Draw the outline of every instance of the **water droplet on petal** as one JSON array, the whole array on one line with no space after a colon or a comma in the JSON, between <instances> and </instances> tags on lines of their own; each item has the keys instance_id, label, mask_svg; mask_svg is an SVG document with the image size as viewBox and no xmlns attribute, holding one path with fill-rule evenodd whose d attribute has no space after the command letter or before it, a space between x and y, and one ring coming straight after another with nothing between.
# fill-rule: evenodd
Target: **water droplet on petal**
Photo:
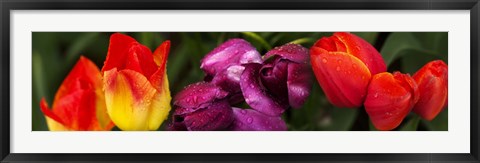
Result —
<instances>
[{"instance_id":1,"label":"water droplet on petal","mask_svg":"<svg viewBox=\"0 0 480 163\"><path fill-rule=\"evenodd\" d=\"M248 117L247 120L248 123L252 123L253 121L254 120L250 117Z\"/></svg>"},{"instance_id":2,"label":"water droplet on petal","mask_svg":"<svg viewBox=\"0 0 480 163\"><path fill-rule=\"evenodd\" d=\"M322 60L323 63L327 63L327 59L324 57Z\"/></svg>"},{"instance_id":3,"label":"water droplet on petal","mask_svg":"<svg viewBox=\"0 0 480 163\"><path fill-rule=\"evenodd\" d=\"M336 69L338 71L342 70L341 69L340 66L337 66Z\"/></svg>"},{"instance_id":4,"label":"water droplet on petal","mask_svg":"<svg viewBox=\"0 0 480 163\"><path fill-rule=\"evenodd\" d=\"M242 115L243 114L246 114L247 112L247 111L243 109L244 110L241 110Z\"/></svg>"}]
</instances>

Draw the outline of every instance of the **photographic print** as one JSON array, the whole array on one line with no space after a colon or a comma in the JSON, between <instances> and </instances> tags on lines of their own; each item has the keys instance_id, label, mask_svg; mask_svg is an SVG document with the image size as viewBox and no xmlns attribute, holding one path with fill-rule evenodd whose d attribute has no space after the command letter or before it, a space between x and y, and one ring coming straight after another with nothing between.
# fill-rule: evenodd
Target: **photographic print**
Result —
<instances>
[{"instance_id":1,"label":"photographic print","mask_svg":"<svg viewBox=\"0 0 480 163\"><path fill-rule=\"evenodd\" d=\"M32 32L32 57L32 131L324 131L448 131L448 32L333 32Z\"/></svg>"}]
</instances>

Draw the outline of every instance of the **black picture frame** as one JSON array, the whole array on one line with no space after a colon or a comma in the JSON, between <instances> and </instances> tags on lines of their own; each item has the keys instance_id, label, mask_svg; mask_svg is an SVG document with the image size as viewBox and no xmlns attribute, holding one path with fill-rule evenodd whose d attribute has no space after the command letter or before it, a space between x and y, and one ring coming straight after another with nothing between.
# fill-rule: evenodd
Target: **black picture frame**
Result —
<instances>
[{"instance_id":1,"label":"black picture frame","mask_svg":"<svg viewBox=\"0 0 480 163\"><path fill-rule=\"evenodd\" d=\"M479 75L479 6L478 0L356 0L265 0L261 1L243 0L224 1L220 0L163 0L159 1L147 0L68 0L64 1L54 0L0 0L1 10L1 24L0 28L2 37L0 46L1 52L0 59L1 67L0 102L1 106L0 111L0 155L1 162L52 162L56 161L103 162L124 161L128 162L151 161L176 162L297 162L301 161L308 162L391 162L480 162L479 142L480 120L478 93L479 93L478 81ZM11 74L10 61L10 11L15 10L95 10L129 10L133 9L146 10L231 10L247 9L252 10L273 10L277 9L298 10L401 10L470 10L470 20L471 79L470 124L470 153L452 154L447 153L439 154L426 153L416 154L285 154L251 154L247 153L241 154L149 154L95 154L91 153L71 154L27 154L10 152L10 93Z\"/></svg>"}]
</instances>

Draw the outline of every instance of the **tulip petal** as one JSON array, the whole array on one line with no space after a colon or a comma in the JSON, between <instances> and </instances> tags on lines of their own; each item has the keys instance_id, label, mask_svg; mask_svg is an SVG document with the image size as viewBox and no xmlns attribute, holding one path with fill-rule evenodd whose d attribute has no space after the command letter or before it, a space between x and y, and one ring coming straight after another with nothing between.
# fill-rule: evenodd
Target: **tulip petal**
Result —
<instances>
[{"instance_id":1,"label":"tulip petal","mask_svg":"<svg viewBox=\"0 0 480 163\"><path fill-rule=\"evenodd\" d=\"M278 58L277 58L275 62L271 63L264 63L264 64L260 70L260 76L262 83L263 87L264 85L268 91L277 98L281 101L287 101L288 99L287 80L288 72L288 67L289 61Z\"/></svg>"},{"instance_id":2,"label":"tulip petal","mask_svg":"<svg viewBox=\"0 0 480 163\"><path fill-rule=\"evenodd\" d=\"M59 117L54 113L52 111L48 106L47 102L46 102L45 98L42 98L41 101L40 106L41 110L44 114L47 122L48 127L50 131L62 131L69 130L63 124L62 119Z\"/></svg>"},{"instance_id":3,"label":"tulip petal","mask_svg":"<svg viewBox=\"0 0 480 163\"><path fill-rule=\"evenodd\" d=\"M172 98L171 98L168 79L166 74L164 72L163 83L162 88L161 90L157 90L157 92L154 97L153 97L148 120L149 120L148 125L149 130L154 130L158 129L165 119L166 120L167 120L171 107L170 103Z\"/></svg>"},{"instance_id":4,"label":"tulip petal","mask_svg":"<svg viewBox=\"0 0 480 163\"><path fill-rule=\"evenodd\" d=\"M200 108L207 107L212 102L216 100L225 98L229 93L221 89L221 88L210 83L202 82L197 83L193 84L187 86L174 97L174 105L179 106L185 110L176 110L176 114L179 115L192 112Z\"/></svg>"},{"instance_id":5,"label":"tulip petal","mask_svg":"<svg viewBox=\"0 0 480 163\"><path fill-rule=\"evenodd\" d=\"M253 63L245 64L245 69L241 77L240 85L245 101L249 106L258 111L268 115L274 116L278 116L284 112L284 110L288 108L288 105L284 101L280 101L276 99L269 93L267 91L260 83L259 74L259 70L262 64Z\"/></svg>"},{"instance_id":6,"label":"tulip petal","mask_svg":"<svg viewBox=\"0 0 480 163\"><path fill-rule=\"evenodd\" d=\"M167 61L168 55L170 51L171 42L168 40L166 40L154 51L153 56L155 62L157 66L165 66Z\"/></svg>"},{"instance_id":7,"label":"tulip petal","mask_svg":"<svg viewBox=\"0 0 480 163\"><path fill-rule=\"evenodd\" d=\"M342 42L343 42L346 47L346 52L353 55L361 60L368 67L370 71L373 75L379 73L384 72L387 70L386 65L382 57L378 51L369 43L363 39L353 34L344 32L338 32L334 33L334 37L336 37Z\"/></svg>"},{"instance_id":8,"label":"tulip petal","mask_svg":"<svg viewBox=\"0 0 480 163\"><path fill-rule=\"evenodd\" d=\"M428 63L415 73L413 77L418 84L420 94L420 98L413 108L413 111L424 119L431 121L442 111L447 104L448 96L448 67L444 62L440 60L436 60Z\"/></svg>"},{"instance_id":9,"label":"tulip petal","mask_svg":"<svg viewBox=\"0 0 480 163\"><path fill-rule=\"evenodd\" d=\"M104 75L105 97L108 113L115 124L122 130L154 130L151 126L155 126L157 124L151 124L153 120L162 122L166 119L160 119L164 116L158 113L163 113L170 108L162 105L162 104L166 104L167 99L162 99L166 101L161 101L163 96L157 94L164 94L164 92L159 93L142 74L132 70L123 70L119 71L115 68L112 69L107 71L106 70ZM156 114L150 115L153 111Z\"/></svg>"},{"instance_id":10,"label":"tulip petal","mask_svg":"<svg viewBox=\"0 0 480 163\"><path fill-rule=\"evenodd\" d=\"M373 77L368 89L368 94L364 104L366 111L375 127L380 130L391 130L399 126L403 120L411 110L413 106L414 95L412 94L411 90L417 88L408 88L411 86L404 85L401 83L410 83L410 81L400 81L403 80L409 80L413 81L413 79L407 75L400 77L397 76L402 75L398 73L393 75L387 72L377 74Z\"/></svg>"},{"instance_id":11,"label":"tulip petal","mask_svg":"<svg viewBox=\"0 0 480 163\"><path fill-rule=\"evenodd\" d=\"M223 130L230 126L233 120L233 113L229 103L225 100L218 102L216 102L206 108L198 110L192 113L187 115L184 120L186 126L188 130L193 131L204 131Z\"/></svg>"},{"instance_id":12,"label":"tulip petal","mask_svg":"<svg viewBox=\"0 0 480 163\"><path fill-rule=\"evenodd\" d=\"M216 85L221 87L222 89L227 91L231 93L236 93L240 91L240 85L239 87L240 77L243 72L244 68L244 67L240 65L234 65L229 67L225 70L214 76L211 82Z\"/></svg>"},{"instance_id":13,"label":"tulip petal","mask_svg":"<svg viewBox=\"0 0 480 163\"><path fill-rule=\"evenodd\" d=\"M262 61L260 54L256 50L251 44L246 41L242 39L230 39L219 46L209 53L202 59L200 68L204 71L207 75L214 76L220 72L233 65L237 65L247 63L261 63Z\"/></svg>"},{"instance_id":14,"label":"tulip petal","mask_svg":"<svg viewBox=\"0 0 480 163\"><path fill-rule=\"evenodd\" d=\"M365 98L367 91L367 89L371 76L370 72L363 62L353 56L343 52L329 52L321 48L315 47L311 47L311 61L315 76L330 102L337 107L347 107L352 108L361 106Z\"/></svg>"},{"instance_id":15,"label":"tulip petal","mask_svg":"<svg viewBox=\"0 0 480 163\"><path fill-rule=\"evenodd\" d=\"M309 58L308 54L308 49L307 49L302 46L297 44L290 43L282 46L276 47L265 54L264 58L268 59L269 58L275 56L279 56L283 59L287 59L287 60L299 63L307 63Z\"/></svg>"},{"instance_id":16,"label":"tulip petal","mask_svg":"<svg viewBox=\"0 0 480 163\"><path fill-rule=\"evenodd\" d=\"M289 65L288 63L288 77L287 81L288 93L289 104L294 108L300 108L305 102L310 94L312 87L312 80L311 69L309 65L309 64L290 63Z\"/></svg>"},{"instance_id":17,"label":"tulip petal","mask_svg":"<svg viewBox=\"0 0 480 163\"><path fill-rule=\"evenodd\" d=\"M155 63L152 53L149 48L137 42L136 40L129 36L118 33L116 33L111 36L107 55L102 72L115 68L119 70L126 69L134 70L142 74L148 78L155 72L158 68Z\"/></svg>"},{"instance_id":18,"label":"tulip petal","mask_svg":"<svg viewBox=\"0 0 480 163\"><path fill-rule=\"evenodd\" d=\"M124 68L125 66L125 58L127 58L127 55L131 45L137 42L136 41L135 39L129 36L123 34L117 33L115 33L110 36L110 42L109 44L107 56L102 69L102 73L107 70L109 70L116 67L119 68Z\"/></svg>"},{"instance_id":19,"label":"tulip petal","mask_svg":"<svg viewBox=\"0 0 480 163\"><path fill-rule=\"evenodd\" d=\"M55 96L54 101L58 101L59 99L72 93L78 90L83 89L96 88L101 90L102 86L101 75L96 65L91 61L85 57L81 56L78 62L74 66L62 83L59 88ZM54 104L52 108L55 108L55 104Z\"/></svg>"},{"instance_id":20,"label":"tulip petal","mask_svg":"<svg viewBox=\"0 0 480 163\"><path fill-rule=\"evenodd\" d=\"M157 70L149 77L149 80L153 86L158 90L156 91L161 91L163 88L164 82L164 78L167 77L166 74L166 65L169 52L170 48L170 41L168 40L164 42L154 51L153 55L155 63L159 66Z\"/></svg>"},{"instance_id":21,"label":"tulip petal","mask_svg":"<svg viewBox=\"0 0 480 163\"><path fill-rule=\"evenodd\" d=\"M234 120L233 125L232 123L231 129L235 131L286 131L287 129L286 123L284 122L280 116L268 116L257 111L252 109L233 108Z\"/></svg>"}]
</instances>

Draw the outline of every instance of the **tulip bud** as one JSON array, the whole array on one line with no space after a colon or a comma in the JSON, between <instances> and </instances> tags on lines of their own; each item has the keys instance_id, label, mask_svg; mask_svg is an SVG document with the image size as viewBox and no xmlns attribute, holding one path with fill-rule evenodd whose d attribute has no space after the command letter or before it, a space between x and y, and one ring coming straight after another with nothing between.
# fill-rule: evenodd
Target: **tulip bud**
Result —
<instances>
[{"instance_id":1,"label":"tulip bud","mask_svg":"<svg viewBox=\"0 0 480 163\"><path fill-rule=\"evenodd\" d=\"M45 116L50 131L79 130L111 130L114 126L107 114L104 97L102 89L102 84L100 72L96 65L92 61L82 56L64 80L56 93L53 104L52 109L50 109L44 97L40 102L41 109Z\"/></svg>"},{"instance_id":2,"label":"tulip bud","mask_svg":"<svg viewBox=\"0 0 480 163\"><path fill-rule=\"evenodd\" d=\"M391 130L395 128L400 124L410 111L419 98L419 94L417 85L414 80L410 75L397 72L392 73L385 72L374 75L368 88L368 94L364 103L365 109L369 116L374 126L379 130Z\"/></svg>"},{"instance_id":3,"label":"tulip bud","mask_svg":"<svg viewBox=\"0 0 480 163\"><path fill-rule=\"evenodd\" d=\"M378 51L366 41L355 35L348 33L339 32L334 34L332 37L325 37L318 40L310 50L310 54L313 70L319 84L325 93L329 101L334 105L338 107L359 107L362 105L366 95L369 82L372 76L378 73L386 71L386 66L384 61Z\"/></svg>"},{"instance_id":4,"label":"tulip bud","mask_svg":"<svg viewBox=\"0 0 480 163\"><path fill-rule=\"evenodd\" d=\"M418 85L419 90L420 94L420 98L416 105L414 106L413 111L424 119L428 120L432 120L442 111L445 106L447 102L448 96L448 67L444 62L440 60L436 60L428 63L419 70L413 76Z\"/></svg>"},{"instance_id":5,"label":"tulip bud","mask_svg":"<svg viewBox=\"0 0 480 163\"><path fill-rule=\"evenodd\" d=\"M146 46L142 45L132 38L122 34L116 33L111 36L106 60L102 69L104 80L105 97L108 113L114 123L122 130L157 130L167 117L170 110L170 103L171 99L166 71L166 62L170 46L170 42L166 41L159 46L153 53Z\"/></svg>"}]
</instances>

